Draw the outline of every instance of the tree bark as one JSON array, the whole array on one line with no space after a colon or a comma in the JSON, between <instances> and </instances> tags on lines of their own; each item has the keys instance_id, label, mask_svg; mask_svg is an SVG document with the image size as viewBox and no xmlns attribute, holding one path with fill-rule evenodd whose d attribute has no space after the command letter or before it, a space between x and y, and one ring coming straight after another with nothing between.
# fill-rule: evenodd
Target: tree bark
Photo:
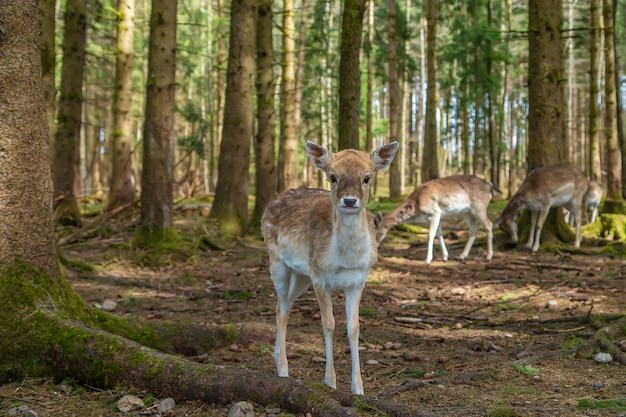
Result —
<instances>
[{"instance_id":1,"label":"tree bark","mask_svg":"<svg viewBox=\"0 0 626 417\"><path fill-rule=\"evenodd\" d=\"M176 52L176 22L177 0L152 0L152 8L150 20L150 38L148 58L148 71L144 126L143 131L143 167L141 181L141 223L140 236L146 239L146 244L152 241L158 241L168 236L171 230L173 220L172 215L173 198L172 157L171 140L174 124Z\"/></svg>"},{"instance_id":2,"label":"tree bark","mask_svg":"<svg viewBox=\"0 0 626 417\"><path fill-rule=\"evenodd\" d=\"M547 165L567 162L565 153L563 149L563 121L565 113L563 99L563 84L565 80L563 69L561 32L562 26L562 5L561 0L529 0L529 56L528 93L529 97L528 134L529 139L527 161L528 172L533 169Z\"/></svg>"},{"instance_id":3,"label":"tree bark","mask_svg":"<svg viewBox=\"0 0 626 417\"><path fill-rule=\"evenodd\" d=\"M50 139L54 138L56 127L55 121L56 101L56 87L55 83L56 67L55 38L55 33L56 21L55 17L56 7L56 0L41 0L38 2L39 12L39 20L41 31L40 35L41 43L42 74L44 86L44 94L46 106L47 121L49 129Z\"/></svg>"},{"instance_id":4,"label":"tree bark","mask_svg":"<svg viewBox=\"0 0 626 417\"><path fill-rule=\"evenodd\" d=\"M275 139L275 112L274 103L275 85L273 67L272 18L272 0L266 0L259 3L256 36L257 42L257 76L256 81L257 103L257 131L255 139L255 205L250 221L250 229L256 229L260 228L262 216L266 206L276 195L278 178L276 169L274 153Z\"/></svg>"},{"instance_id":5,"label":"tree bark","mask_svg":"<svg viewBox=\"0 0 626 417\"><path fill-rule=\"evenodd\" d=\"M113 103L113 116L112 139L113 144L112 165L109 200L105 212L133 202L135 198L135 187L132 176L132 169L131 146L133 134L132 129L132 108L133 100L132 87L133 83L132 76L134 65L134 0L119 0L117 15L117 25L115 81Z\"/></svg>"},{"instance_id":6,"label":"tree bark","mask_svg":"<svg viewBox=\"0 0 626 417\"><path fill-rule=\"evenodd\" d=\"M279 191L295 188L299 186L297 166L298 144L298 138L296 122L295 105L296 94L295 85L296 80L295 51L295 37L294 0L285 0L283 8L283 55L282 66L280 127L279 170Z\"/></svg>"},{"instance_id":7,"label":"tree bark","mask_svg":"<svg viewBox=\"0 0 626 417\"><path fill-rule=\"evenodd\" d=\"M606 182L607 186L606 199L605 204L603 204L603 212L608 213L623 213L623 202L621 176L622 176L622 165L621 154L617 134L617 119L615 69L614 19L613 0L603 0L603 7L604 33L605 46L604 50L605 66L604 88L605 95L604 128L605 150L605 163L607 174Z\"/></svg>"},{"instance_id":8,"label":"tree bark","mask_svg":"<svg viewBox=\"0 0 626 417\"><path fill-rule=\"evenodd\" d=\"M350 148L360 150L359 129L360 91L361 80L360 65L361 44L366 0L343 0L344 4L341 33L339 75L339 104L338 127L338 150Z\"/></svg>"},{"instance_id":9,"label":"tree bark","mask_svg":"<svg viewBox=\"0 0 626 417\"><path fill-rule=\"evenodd\" d=\"M586 170L588 175L591 179L602 182L601 168L600 145L600 137L599 124L600 120L599 99L599 78L600 56L601 11L602 0L591 0L590 7L590 31L589 44L590 56L589 99L588 108L589 106L588 134L589 138L588 147L588 156Z\"/></svg>"},{"instance_id":10,"label":"tree bark","mask_svg":"<svg viewBox=\"0 0 626 417\"><path fill-rule=\"evenodd\" d=\"M388 46L389 50L388 63L388 72L389 104L388 109L389 131L389 142L397 141L400 142L400 130L402 115L401 105L402 95L398 73L397 45L398 46L396 31L396 0L388 0L388 17L389 23L388 28ZM402 196L401 177L401 158L396 156L390 165L389 174L389 196L391 200L400 200ZM399 152L406 152L402 148Z\"/></svg>"},{"instance_id":11,"label":"tree bark","mask_svg":"<svg viewBox=\"0 0 626 417\"><path fill-rule=\"evenodd\" d=\"M68 0L64 16L65 24L63 42L63 59L61 79L61 90L57 114L58 125L55 133L53 173L56 220L62 225L77 225L81 224L79 208L77 201L77 185L79 180L80 148L80 139L83 97L82 92L85 57L86 29L86 0Z\"/></svg>"},{"instance_id":12,"label":"tree bark","mask_svg":"<svg viewBox=\"0 0 626 417\"><path fill-rule=\"evenodd\" d=\"M422 165L422 181L428 181L439 177L439 140L437 128L437 117L438 99L437 76L436 45L437 27L437 7L436 0L427 0L427 96L424 141L424 149Z\"/></svg>"},{"instance_id":13,"label":"tree bark","mask_svg":"<svg viewBox=\"0 0 626 417\"><path fill-rule=\"evenodd\" d=\"M231 19L230 38L222 140L219 158L219 172L216 193L210 216L218 220L220 231L227 236L245 236L248 220L248 200L250 145L253 135L253 105L254 77L256 69L256 28L257 2L252 0L234 0L231 6Z\"/></svg>"}]
</instances>

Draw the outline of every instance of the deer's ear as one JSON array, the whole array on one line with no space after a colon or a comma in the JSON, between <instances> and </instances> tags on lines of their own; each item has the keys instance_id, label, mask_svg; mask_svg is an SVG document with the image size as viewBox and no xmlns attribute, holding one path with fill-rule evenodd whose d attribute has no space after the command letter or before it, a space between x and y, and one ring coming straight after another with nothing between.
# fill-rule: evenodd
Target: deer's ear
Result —
<instances>
[{"instance_id":1,"label":"deer's ear","mask_svg":"<svg viewBox=\"0 0 626 417\"><path fill-rule=\"evenodd\" d=\"M330 154L327 148L323 146L310 141L306 141L305 147L307 154L313 165L320 169L324 171L326 169L330 155Z\"/></svg>"},{"instance_id":2,"label":"deer's ear","mask_svg":"<svg viewBox=\"0 0 626 417\"><path fill-rule=\"evenodd\" d=\"M387 145L382 146L377 149L371 154L371 158L374 164L376 170L379 171L387 167L393 160L398 150L399 146L398 142L395 141Z\"/></svg>"}]
</instances>

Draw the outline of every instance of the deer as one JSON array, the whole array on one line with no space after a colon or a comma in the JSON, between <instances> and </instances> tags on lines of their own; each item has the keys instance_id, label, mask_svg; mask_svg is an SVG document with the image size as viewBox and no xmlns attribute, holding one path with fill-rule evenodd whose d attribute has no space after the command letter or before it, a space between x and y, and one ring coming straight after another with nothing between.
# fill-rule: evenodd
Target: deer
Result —
<instances>
[{"instance_id":1,"label":"deer","mask_svg":"<svg viewBox=\"0 0 626 417\"><path fill-rule=\"evenodd\" d=\"M517 217L522 210L527 209L531 212L531 226L526 247L534 253L539 250L542 229L551 208L562 206L569 210L574 217L576 230L574 246L579 249L581 241L581 218L579 214L582 209L584 196L588 187L588 181L584 174L576 167L569 165L549 165L532 170L522 183L519 189L510 200L500 216L493 224L509 235L515 244L518 240L518 232Z\"/></svg>"},{"instance_id":2,"label":"deer","mask_svg":"<svg viewBox=\"0 0 626 417\"><path fill-rule=\"evenodd\" d=\"M582 209L583 220L587 223L595 223L598 215L598 207L601 201L604 192L602 186L598 181L590 179L585 193L583 198ZM566 210L565 215L566 222L571 226L575 226L575 220L573 216L570 216L570 212ZM591 211L591 218L588 217L588 211Z\"/></svg>"},{"instance_id":3,"label":"deer","mask_svg":"<svg viewBox=\"0 0 626 417\"><path fill-rule=\"evenodd\" d=\"M377 239L380 245L390 229L402 223L412 220L416 222L424 222L429 223L428 250L425 262L429 266L433 258L433 249L435 236L437 236L443 253L443 260L447 262L449 254L444 239L441 226L441 221L444 217L455 214L462 214L470 230L470 236L463 251L457 259L464 260L468 257L477 235L479 223L487 230L487 261L491 260L493 256L493 242L492 223L487 215L487 208L493 197L503 194L490 183L475 175L453 175L447 177L429 180L417 186L401 205L385 216L378 212L375 219L377 230Z\"/></svg>"},{"instance_id":4,"label":"deer","mask_svg":"<svg viewBox=\"0 0 626 417\"><path fill-rule=\"evenodd\" d=\"M359 306L363 289L370 271L378 258L373 217L366 208L369 198L370 186L376 172L384 169L392 162L399 148L398 142L394 142L380 147L369 154L355 149L346 149L332 154L325 146L308 141L305 146L308 157L314 166L324 172L330 184L330 191L318 189L299 188L285 191L267 205L262 218L261 230L269 252L269 272L277 295L276 318L277 326L274 357L279 377L289 377L289 372L286 351L286 339L289 314L294 301L312 285L319 305L326 352L325 384L336 390L336 375L334 367L333 349L335 325L332 302L332 294L340 291L344 292L347 330L351 354L352 370L351 390L353 394L364 395L359 356Z\"/></svg>"}]
</instances>

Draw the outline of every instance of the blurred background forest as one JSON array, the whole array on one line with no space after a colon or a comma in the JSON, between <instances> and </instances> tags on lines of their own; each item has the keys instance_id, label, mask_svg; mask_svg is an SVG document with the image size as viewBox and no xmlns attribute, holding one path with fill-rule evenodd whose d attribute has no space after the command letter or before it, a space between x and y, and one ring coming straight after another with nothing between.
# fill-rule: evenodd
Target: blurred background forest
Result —
<instances>
[{"instance_id":1,"label":"blurred background forest","mask_svg":"<svg viewBox=\"0 0 626 417\"><path fill-rule=\"evenodd\" d=\"M175 32L162 35L175 41L174 111L169 140L160 143L164 163L155 172L169 171L173 200L210 200L219 190L219 154L228 152L224 165L243 163L246 171L224 168L224 181L244 183L246 197L262 194L267 201L278 191L299 186L324 186L323 178L308 165L301 148L308 139L335 149L346 147L341 138L341 118L345 116L340 97L342 25L356 5L363 26L359 62L358 132L357 147L369 151L391 140L399 140L402 149L389 174L377 180L382 189L375 192L399 201L412 187L428 179L459 173L477 173L511 196L528 170L529 64L529 2L516 0L328 1L294 0L256 2L259 15L248 21L244 16L252 2L219 0L180 0L169 3L175 15ZM79 223L76 209L85 212L93 202L109 211L138 202L146 161L143 143L150 121L163 118L159 112L148 121L146 99L152 76L148 60L151 13L169 2L142 0L41 0L42 38L51 33L43 44L44 78L48 70L48 106L54 147L55 195L58 216ZM562 135L557 139L564 152L558 160L579 166L590 178L601 180L616 150L607 144L619 140L623 153L624 74L625 28L626 0L552 0L532 3L540 14L555 15L560 27L560 56L550 56L561 70L554 74L562 94ZM235 55L231 28L243 37L236 45L256 44L255 66L240 87L253 86L249 103L238 103L250 109L237 115L250 118L250 129L223 132L230 113L226 100L229 56ZM62 201L79 204L63 214L59 207ZM261 202L249 222L255 224L265 203ZM243 21L251 23L255 31L241 30ZM155 68L172 62L155 61ZM604 128L617 123L617 131ZM236 148L223 148L226 140ZM239 172L249 172L245 181ZM263 184L269 191L258 192Z\"/></svg>"}]
</instances>

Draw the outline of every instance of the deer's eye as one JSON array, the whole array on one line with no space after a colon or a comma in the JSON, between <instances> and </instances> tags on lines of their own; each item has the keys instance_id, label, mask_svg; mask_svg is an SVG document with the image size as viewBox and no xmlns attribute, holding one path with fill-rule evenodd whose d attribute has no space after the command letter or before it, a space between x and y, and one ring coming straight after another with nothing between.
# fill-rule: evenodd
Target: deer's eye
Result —
<instances>
[{"instance_id":1,"label":"deer's eye","mask_svg":"<svg viewBox=\"0 0 626 417\"><path fill-rule=\"evenodd\" d=\"M336 183L337 181L337 179L335 175L333 174L331 174L329 178L331 183Z\"/></svg>"},{"instance_id":2,"label":"deer's eye","mask_svg":"<svg viewBox=\"0 0 626 417\"><path fill-rule=\"evenodd\" d=\"M364 183L367 184L368 184L370 180L370 176L368 175L366 175L363 180Z\"/></svg>"}]
</instances>

